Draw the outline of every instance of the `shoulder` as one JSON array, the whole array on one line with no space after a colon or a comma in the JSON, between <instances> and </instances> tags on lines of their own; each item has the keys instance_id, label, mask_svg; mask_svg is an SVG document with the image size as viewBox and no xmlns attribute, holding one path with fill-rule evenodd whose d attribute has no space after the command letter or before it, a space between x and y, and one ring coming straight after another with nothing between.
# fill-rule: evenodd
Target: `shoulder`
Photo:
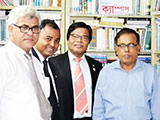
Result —
<instances>
[{"instance_id":1,"label":"shoulder","mask_svg":"<svg viewBox=\"0 0 160 120\"><path fill-rule=\"evenodd\" d=\"M6 47L5 45L4 47L0 48L0 57L1 55L0 59L1 63L0 61L1 65L6 65L5 64L9 65L10 62L12 62L12 57L14 57L10 55L13 55L9 52L8 51ZM2 67L3 66L1 66L1 67Z\"/></svg>"},{"instance_id":2,"label":"shoulder","mask_svg":"<svg viewBox=\"0 0 160 120\"><path fill-rule=\"evenodd\" d=\"M62 61L68 57L69 56L65 53L54 57L49 58L49 62L53 62L58 61L58 62Z\"/></svg>"},{"instance_id":3,"label":"shoulder","mask_svg":"<svg viewBox=\"0 0 160 120\"><path fill-rule=\"evenodd\" d=\"M143 62L144 61L139 61L139 62L141 66L144 71L149 73L152 74L150 73L155 71L155 69L151 64Z\"/></svg>"},{"instance_id":4,"label":"shoulder","mask_svg":"<svg viewBox=\"0 0 160 120\"><path fill-rule=\"evenodd\" d=\"M69 61L68 56L69 55L65 53L54 57L49 58L48 62L51 67L61 67L66 64L68 64L67 60L68 61Z\"/></svg>"},{"instance_id":5,"label":"shoulder","mask_svg":"<svg viewBox=\"0 0 160 120\"><path fill-rule=\"evenodd\" d=\"M0 64L1 68L0 71L0 75L1 77L5 75L6 74L10 76L12 76L12 75L16 70L17 65L16 64L17 60L16 62L17 58L16 60L14 54L12 54L12 51L7 49L7 47L3 46L5 47L0 48Z\"/></svg>"},{"instance_id":6,"label":"shoulder","mask_svg":"<svg viewBox=\"0 0 160 120\"><path fill-rule=\"evenodd\" d=\"M109 74L110 75L114 73L116 69L116 68L120 68L118 66L119 62L118 61L114 61L114 62L107 64L105 64L101 71L101 74L105 74L105 75Z\"/></svg>"}]
</instances>

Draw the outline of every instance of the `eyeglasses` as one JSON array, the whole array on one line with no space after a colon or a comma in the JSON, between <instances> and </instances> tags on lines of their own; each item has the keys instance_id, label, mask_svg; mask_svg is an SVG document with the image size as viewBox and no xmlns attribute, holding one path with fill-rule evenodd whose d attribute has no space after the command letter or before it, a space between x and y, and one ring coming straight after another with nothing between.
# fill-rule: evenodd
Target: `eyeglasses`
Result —
<instances>
[{"instance_id":1,"label":"eyeglasses","mask_svg":"<svg viewBox=\"0 0 160 120\"><path fill-rule=\"evenodd\" d=\"M85 35L81 36L76 34L71 34L71 36L75 39L79 39L80 38L84 41L88 42L89 41L89 37Z\"/></svg>"},{"instance_id":2,"label":"eyeglasses","mask_svg":"<svg viewBox=\"0 0 160 120\"><path fill-rule=\"evenodd\" d=\"M130 49L132 49L136 47L136 46L140 44L135 44L131 43L127 45L123 44L116 45L120 48L123 49L126 47Z\"/></svg>"},{"instance_id":3,"label":"eyeglasses","mask_svg":"<svg viewBox=\"0 0 160 120\"><path fill-rule=\"evenodd\" d=\"M19 26L15 24L13 24L14 26L19 28L20 30L20 32L24 33L28 33L30 29L31 30L33 30L31 31L35 34L38 34L40 31L40 29L38 25L36 26L30 27L26 25L20 26Z\"/></svg>"}]
</instances>

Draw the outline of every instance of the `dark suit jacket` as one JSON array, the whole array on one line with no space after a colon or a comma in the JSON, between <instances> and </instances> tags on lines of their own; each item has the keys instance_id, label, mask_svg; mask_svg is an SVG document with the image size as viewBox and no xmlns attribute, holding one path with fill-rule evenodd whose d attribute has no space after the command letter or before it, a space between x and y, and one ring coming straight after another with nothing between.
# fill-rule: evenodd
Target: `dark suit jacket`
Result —
<instances>
[{"instance_id":1,"label":"dark suit jacket","mask_svg":"<svg viewBox=\"0 0 160 120\"><path fill-rule=\"evenodd\" d=\"M53 113L51 117L51 120L61 120L61 110L60 110L60 106L59 103L55 102L55 101L50 102L52 106L53 109ZM34 50L34 48L31 49L32 53L40 61L38 54L36 53L36 51ZM59 89L56 87L56 89ZM58 91L58 90L57 90Z\"/></svg>"},{"instance_id":2,"label":"dark suit jacket","mask_svg":"<svg viewBox=\"0 0 160 120\"><path fill-rule=\"evenodd\" d=\"M49 59L49 63L51 70L54 75L56 85L59 87L59 92L60 96L59 101L60 99L60 104L62 111L62 119L65 120L73 120L74 108L74 101L73 90L72 79L70 65L69 61L68 52L67 52L64 54L60 55L56 57L53 57ZM94 92L97 80L99 73L102 68L102 64L88 56L85 56L87 61L88 62L91 74L92 84L92 101L93 103L94 96ZM91 120L93 118L90 118L87 120ZM92 102L92 106L93 108L93 104Z\"/></svg>"}]
</instances>

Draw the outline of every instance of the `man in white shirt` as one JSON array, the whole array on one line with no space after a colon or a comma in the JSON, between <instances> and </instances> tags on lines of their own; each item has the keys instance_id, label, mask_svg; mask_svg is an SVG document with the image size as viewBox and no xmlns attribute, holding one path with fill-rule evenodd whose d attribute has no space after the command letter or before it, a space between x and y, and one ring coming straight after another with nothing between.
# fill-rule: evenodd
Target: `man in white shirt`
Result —
<instances>
[{"instance_id":1,"label":"man in white shirt","mask_svg":"<svg viewBox=\"0 0 160 120\"><path fill-rule=\"evenodd\" d=\"M33 79L32 78L28 60L25 56L26 53L30 53L30 49L34 46L38 39L40 29L39 27L40 21L40 17L37 11L33 7L27 6L18 6L10 11L9 18L8 30L10 35L10 41L5 46L0 49L0 104L0 120L44 120L41 116L39 104L35 90L35 88L32 83ZM40 67L39 62L31 55L36 73L37 76L39 81L43 81L43 71ZM44 88L43 85L42 88Z\"/></svg>"},{"instance_id":2,"label":"man in white shirt","mask_svg":"<svg viewBox=\"0 0 160 120\"><path fill-rule=\"evenodd\" d=\"M55 82L52 76L53 75L49 73L49 67L47 61L49 56L53 56L57 50L59 46L60 38L60 29L57 24L56 24L54 20L46 19L45 19L41 21L40 30L41 28L41 30L39 34L39 38L37 42L34 47L34 48L31 49L33 54L39 61L44 69L44 71L46 78L45 83L41 83L44 84L48 84L48 99L50 102L53 108L53 112L52 115L51 120L60 120L61 117L60 112L60 106L59 104L57 88L54 83Z\"/></svg>"}]
</instances>

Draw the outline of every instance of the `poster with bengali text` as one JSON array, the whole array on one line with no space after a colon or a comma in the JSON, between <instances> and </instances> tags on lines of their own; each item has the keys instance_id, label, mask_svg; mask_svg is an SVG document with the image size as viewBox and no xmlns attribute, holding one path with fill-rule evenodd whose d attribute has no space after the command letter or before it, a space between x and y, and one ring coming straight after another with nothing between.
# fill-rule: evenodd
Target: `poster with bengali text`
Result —
<instances>
[{"instance_id":1,"label":"poster with bengali text","mask_svg":"<svg viewBox=\"0 0 160 120\"><path fill-rule=\"evenodd\" d=\"M131 15L132 13L132 0L100 0L99 3L99 10L101 15Z\"/></svg>"}]
</instances>

